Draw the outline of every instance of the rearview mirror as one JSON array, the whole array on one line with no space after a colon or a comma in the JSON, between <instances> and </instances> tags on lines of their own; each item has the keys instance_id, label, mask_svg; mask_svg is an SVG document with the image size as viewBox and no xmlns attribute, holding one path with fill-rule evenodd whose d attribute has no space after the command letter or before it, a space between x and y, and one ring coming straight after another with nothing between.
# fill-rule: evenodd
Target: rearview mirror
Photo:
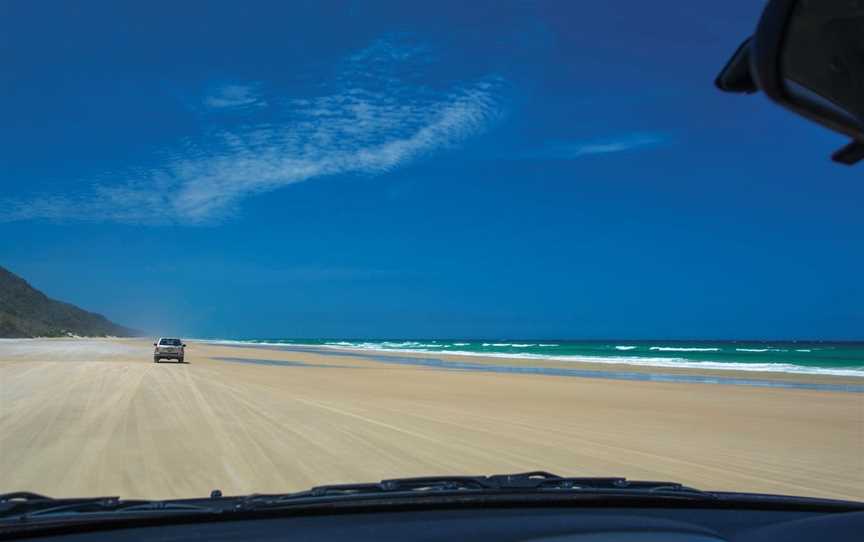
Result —
<instances>
[{"instance_id":1,"label":"rearview mirror","mask_svg":"<svg viewBox=\"0 0 864 542\"><path fill-rule=\"evenodd\" d=\"M722 90L729 92L754 92L760 89L774 102L828 128L851 137L853 141L832 156L836 162L851 164L864 159L864 3L845 0L771 0L765 8L754 35L741 46L714 82Z\"/></svg>"}]
</instances>

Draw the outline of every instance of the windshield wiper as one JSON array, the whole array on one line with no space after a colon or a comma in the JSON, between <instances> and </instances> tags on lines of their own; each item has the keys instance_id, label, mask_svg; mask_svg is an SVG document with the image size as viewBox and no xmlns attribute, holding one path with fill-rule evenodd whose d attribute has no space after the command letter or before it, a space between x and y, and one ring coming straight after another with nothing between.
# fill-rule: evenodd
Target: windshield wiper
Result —
<instances>
[{"instance_id":1,"label":"windshield wiper","mask_svg":"<svg viewBox=\"0 0 864 542\"><path fill-rule=\"evenodd\" d=\"M509 502L554 503L574 500L613 504L630 501L705 505L727 507L777 506L785 509L796 506L808 509L815 507L859 510L861 503L788 496L707 492L674 482L660 481L633 481L620 477L565 477L543 471L485 476L436 476L387 479L377 483L356 483L319 486L293 493L223 496L220 490L214 490L209 497L171 500L124 500L117 497L73 498L54 498L27 492L0 494L0 533L49 525L117 521L133 518L148 521L154 518L196 516L209 516L215 519L241 518L251 514L349 506L384 506L441 502L457 500L460 505Z\"/></svg>"},{"instance_id":2,"label":"windshield wiper","mask_svg":"<svg viewBox=\"0 0 864 542\"><path fill-rule=\"evenodd\" d=\"M213 514L264 509L307 503L373 499L381 497L413 497L450 494L455 495L490 495L517 494L553 495L570 494L629 495L635 496L716 499L716 495L673 482L657 481L630 481L624 478L596 477L565 477L542 471L484 476L437 476L387 479L377 483L358 483L318 486L304 491L279 494L259 494L223 497L219 490L214 490L209 498L166 500L125 500L117 497L73 498L53 498L33 493L21 492L0 495L0 522L23 521L63 517L67 518L111 514Z\"/></svg>"},{"instance_id":3,"label":"windshield wiper","mask_svg":"<svg viewBox=\"0 0 864 542\"><path fill-rule=\"evenodd\" d=\"M223 497L220 491L215 490L209 498L166 500L124 500L117 497L74 498L53 498L33 493L21 492L0 495L0 521L22 521L61 516L68 517L112 513L148 514L153 513L221 513L269 508L312 502L345 501L355 497L373 499L377 497L411 497L448 494L465 495L472 494L497 495L518 493L543 495L574 494L622 495L709 499L717 499L716 495L673 482L657 481L630 481L624 478L594 477L565 477L542 471L484 476L438 476L388 479L377 483L359 483L317 486L305 491L280 494L254 494L245 496Z\"/></svg>"},{"instance_id":4,"label":"windshield wiper","mask_svg":"<svg viewBox=\"0 0 864 542\"><path fill-rule=\"evenodd\" d=\"M373 491L377 492L400 491L471 490L504 490L508 491L533 490L627 490L650 491L680 491L706 493L677 483L661 481L632 481L619 477L564 477L543 471L534 471L525 473L484 476L439 476L389 479L376 484L355 484L328 486L320 486L309 491L316 494L326 494L343 491Z\"/></svg>"},{"instance_id":5,"label":"windshield wiper","mask_svg":"<svg viewBox=\"0 0 864 542\"><path fill-rule=\"evenodd\" d=\"M191 513L214 513L223 511L221 507L208 506L197 501L175 500L160 501L156 500L124 500L117 497L69 498L53 498L31 492L16 492L14 493L0 494L0 521L25 521L62 515L67 516L120 512L133 513L165 513L178 512L186 514Z\"/></svg>"},{"instance_id":6,"label":"windshield wiper","mask_svg":"<svg viewBox=\"0 0 864 542\"><path fill-rule=\"evenodd\" d=\"M238 509L256 509L289 504L299 501L338 499L355 497L410 496L453 494L488 494L495 495L519 493L545 495L572 494L624 495L650 497L663 497L709 499L719 499L717 495L673 482L659 481L633 481L618 477L564 477L543 471L485 476L437 476L387 479L377 483L340 484L318 486L303 492L268 495L251 495L236 504Z\"/></svg>"}]
</instances>

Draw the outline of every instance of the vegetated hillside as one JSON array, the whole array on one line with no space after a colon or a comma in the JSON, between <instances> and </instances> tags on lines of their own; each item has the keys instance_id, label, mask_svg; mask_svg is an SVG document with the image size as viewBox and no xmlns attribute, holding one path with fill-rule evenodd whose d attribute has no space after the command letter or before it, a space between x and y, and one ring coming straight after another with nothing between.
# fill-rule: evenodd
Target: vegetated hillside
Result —
<instances>
[{"instance_id":1,"label":"vegetated hillside","mask_svg":"<svg viewBox=\"0 0 864 542\"><path fill-rule=\"evenodd\" d=\"M136 336L142 333L113 323L101 315L89 312L70 304L52 299L34 288L22 278L0 266L0 338L52 337L76 335L81 336Z\"/></svg>"}]
</instances>

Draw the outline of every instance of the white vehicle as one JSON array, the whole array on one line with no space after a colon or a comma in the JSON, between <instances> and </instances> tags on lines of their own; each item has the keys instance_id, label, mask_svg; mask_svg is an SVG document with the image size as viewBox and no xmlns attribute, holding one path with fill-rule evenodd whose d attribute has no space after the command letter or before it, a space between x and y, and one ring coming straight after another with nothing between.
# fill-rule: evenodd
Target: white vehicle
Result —
<instances>
[{"instance_id":1,"label":"white vehicle","mask_svg":"<svg viewBox=\"0 0 864 542\"><path fill-rule=\"evenodd\" d=\"M155 363L159 363L161 359L174 359L181 363L184 362L185 349L186 345L179 339L175 338L165 338L163 337L154 342L154 353L153 355Z\"/></svg>"}]
</instances>

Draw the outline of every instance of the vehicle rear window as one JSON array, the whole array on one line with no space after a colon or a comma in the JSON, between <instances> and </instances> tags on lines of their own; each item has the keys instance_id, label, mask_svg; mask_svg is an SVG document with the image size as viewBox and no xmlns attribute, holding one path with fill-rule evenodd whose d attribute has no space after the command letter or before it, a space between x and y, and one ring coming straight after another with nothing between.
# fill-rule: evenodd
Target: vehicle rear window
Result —
<instances>
[{"instance_id":1,"label":"vehicle rear window","mask_svg":"<svg viewBox=\"0 0 864 542\"><path fill-rule=\"evenodd\" d=\"M181 343L179 339L161 339L160 341L160 345L169 346L180 346Z\"/></svg>"}]
</instances>

